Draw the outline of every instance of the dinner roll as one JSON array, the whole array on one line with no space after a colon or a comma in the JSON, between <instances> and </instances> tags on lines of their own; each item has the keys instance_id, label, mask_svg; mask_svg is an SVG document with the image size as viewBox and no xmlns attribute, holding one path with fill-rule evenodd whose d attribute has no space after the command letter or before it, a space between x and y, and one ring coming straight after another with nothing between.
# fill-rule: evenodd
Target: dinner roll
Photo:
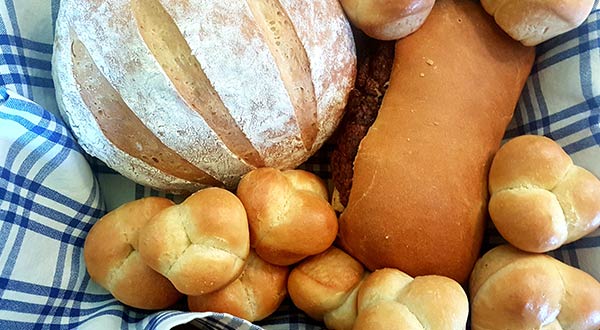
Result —
<instances>
[{"instance_id":1,"label":"dinner roll","mask_svg":"<svg viewBox=\"0 0 600 330\"><path fill-rule=\"evenodd\" d=\"M583 271L565 264L549 256L521 251L510 245L501 245L487 252L476 264L470 279L471 322L472 330L521 330L526 329L557 330L561 329L594 330L600 329L600 283Z\"/></svg>"},{"instance_id":2,"label":"dinner roll","mask_svg":"<svg viewBox=\"0 0 600 330\"><path fill-rule=\"evenodd\" d=\"M387 0L340 0L343 8L351 23L373 38L381 40L392 40L401 38L417 30L423 23L428 16L436 0L397 0L393 1Z\"/></svg>"},{"instance_id":3,"label":"dinner roll","mask_svg":"<svg viewBox=\"0 0 600 330\"><path fill-rule=\"evenodd\" d=\"M600 226L600 180L587 170L574 164L568 154L555 142L547 137L530 135L524 135L511 140L501 147L493 159L489 175L489 186L491 197L488 207L491 219L502 236L510 243L523 250L531 252L545 252L558 248L564 244L572 242L590 233Z\"/></svg>"},{"instance_id":4,"label":"dinner roll","mask_svg":"<svg viewBox=\"0 0 600 330\"><path fill-rule=\"evenodd\" d=\"M251 245L259 256L268 262L278 265L290 265L308 256L317 254L329 248L336 237L338 226L336 214L329 202L327 188L321 179L314 174L301 170L280 171L272 168L261 168L252 171L243 177L237 189L237 194L248 212Z\"/></svg>"},{"instance_id":5,"label":"dinner roll","mask_svg":"<svg viewBox=\"0 0 600 330\"><path fill-rule=\"evenodd\" d=\"M172 206L173 202L165 198L155 197L149 197L127 203L110 212L103 217L92 227L85 240L83 253L87 270L92 280L108 290L116 299L129 306L144 309L161 309L166 308L175 303L181 296L170 281L146 265L143 261L138 250L138 240L140 229L156 214L163 210Z\"/></svg>"},{"instance_id":6,"label":"dinner roll","mask_svg":"<svg viewBox=\"0 0 600 330\"><path fill-rule=\"evenodd\" d=\"M500 27L516 40L520 41L527 46L534 46L568 31L576 28L583 23L590 13L594 4L594 0L481 0L481 3L487 12L494 17Z\"/></svg>"},{"instance_id":7,"label":"dinner roll","mask_svg":"<svg viewBox=\"0 0 600 330\"><path fill-rule=\"evenodd\" d=\"M289 268L285 266L278 266L267 263L251 251L242 274L233 282L221 289L205 295L188 297L188 304L190 311L199 312L209 311L227 313L247 320L251 322L262 320L273 313L280 305L288 293L286 288Z\"/></svg>"},{"instance_id":8,"label":"dinner roll","mask_svg":"<svg viewBox=\"0 0 600 330\"><path fill-rule=\"evenodd\" d=\"M359 290L357 302L358 313L353 330L387 329L410 330L460 330L465 329L469 310L469 305L466 293L458 283L450 278L436 275L421 276L413 278L397 269L385 268L376 271L367 277Z\"/></svg>"},{"instance_id":9,"label":"dinner roll","mask_svg":"<svg viewBox=\"0 0 600 330\"><path fill-rule=\"evenodd\" d=\"M356 316L356 300L358 291L365 277L369 274L358 261L336 247L332 247L320 254L306 259L291 271L288 281L288 291L295 306L302 310L315 320L324 321L327 328L335 330L348 330L352 329Z\"/></svg>"},{"instance_id":10,"label":"dinner roll","mask_svg":"<svg viewBox=\"0 0 600 330\"><path fill-rule=\"evenodd\" d=\"M180 292L189 295L201 295L220 289L236 279L241 273L249 253L249 237L247 217L243 206L235 195L222 188L208 188L195 193L179 204L166 209L155 216L140 232L139 251L144 261L152 268L167 277Z\"/></svg>"}]
</instances>

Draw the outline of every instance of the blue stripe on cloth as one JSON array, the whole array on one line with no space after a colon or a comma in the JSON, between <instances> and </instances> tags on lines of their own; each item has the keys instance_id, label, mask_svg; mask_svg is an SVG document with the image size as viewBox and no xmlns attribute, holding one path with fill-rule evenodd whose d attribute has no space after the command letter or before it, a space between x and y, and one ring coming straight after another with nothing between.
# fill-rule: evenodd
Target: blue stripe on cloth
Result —
<instances>
[{"instance_id":1,"label":"blue stripe on cloth","mask_svg":"<svg viewBox=\"0 0 600 330\"><path fill-rule=\"evenodd\" d=\"M23 47L23 48L44 54L52 55L53 50L53 45L51 44L43 43L35 41L29 39L14 35L4 34L0 34L0 44L7 45Z\"/></svg>"},{"instance_id":2,"label":"blue stripe on cloth","mask_svg":"<svg viewBox=\"0 0 600 330\"><path fill-rule=\"evenodd\" d=\"M4 179L8 181L12 181L30 189L36 190L39 195L53 200L63 206L75 211L84 209L86 214L95 217L101 216L104 212L102 209L94 208L76 201L64 195L58 191L49 187L22 176L16 175L4 168L0 167L0 178ZM61 214L64 214L40 204L41 205L33 206L39 208L36 212L42 215L50 215L53 220L65 224L72 219L63 217ZM0 191L7 195L8 190Z\"/></svg>"},{"instance_id":3,"label":"blue stripe on cloth","mask_svg":"<svg viewBox=\"0 0 600 330\"><path fill-rule=\"evenodd\" d=\"M51 71L51 63L48 61L30 57L25 57L24 60L27 64L27 66L31 68L40 70ZM17 60L18 56L16 55L5 53L0 58L0 65L18 65Z\"/></svg>"},{"instance_id":4,"label":"blue stripe on cloth","mask_svg":"<svg viewBox=\"0 0 600 330\"><path fill-rule=\"evenodd\" d=\"M71 295L78 296L81 300L81 302L94 303L113 301L108 304L117 304L113 297L109 293L99 294L86 293L79 290L68 290L60 288L52 287L35 283L31 283L17 280L18 279L8 279L0 278L0 287L1 287L7 290L17 291L26 294L43 297L51 295ZM90 308L93 312L96 309ZM88 283L83 283L84 287Z\"/></svg>"},{"instance_id":5,"label":"blue stripe on cloth","mask_svg":"<svg viewBox=\"0 0 600 330\"><path fill-rule=\"evenodd\" d=\"M15 85L19 93L29 98L33 96L30 92L30 88L24 89L23 85L28 86L31 84L29 77L30 76L25 63L22 59L25 56L23 48L24 46L21 38L14 38L14 45L19 56L16 58L21 69L21 77L16 78L14 73L13 73L7 77L6 75L0 76L0 84L4 85L6 83ZM13 34L18 36L21 34L18 22L19 22L16 12L13 0L5 0L5 5L9 19ZM12 78L7 80L3 78Z\"/></svg>"},{"instance_id":6,"label":"blue stripe on cloth","mask_svg":"<svg viewBox=\"0 0 600 330\"><path fill-rule=\"evenodd\" d=\"M82 260L83 243L82 239L82 233L87 231L80 230L74 233L74 229L80 227L85 227L89 224L80 225L83 223L79 219L85 217L87 210L83 212L80 211L71 221L69 225L62 235L61 241L70 243L73 239L80 242L79 248L73 248L73 246L65 244L60 244L59 254L58 258L59 262L56 265L53 287L60 287L62 281L64 265L69 263L61 263L60 260L66 260L69 252L70 267L69 279L66 290L72 293L69 295L63 295L56 297L50 297L46 303L46 307L41 312L38 322L42 322L45 315L56 315L58 310L66 307L78 286L77 285L81 276L86 285L90 278L86 273L80 274L80 260ZM94 185L91 190L87 200L83 204L82 209L89 209L88 205L92 205L97 196L95 193L98 188L95 180ZM80 310L81 301L76 299L73 302L73 310ZM59 302L56 301L58 297L63 297Z\"/></svg>"},{"instance_id":7,"label":"blue stripe on cloth","mask_svg":"<svg viewBox=\"0 0 600 330\"><path fill-rule=\"evenodd\" d=\"M142 328L142 324L137 325L135 329L146 330L155 329L160 322L164 319L167 313L163 312L162 312L155 315L149 320L147 326L146 324L144 328Z\"/></svg>"},{"instance_id":8,"label":"blue stripe on cloth","mask_svg":"<svg viewBox=\"0 0 600 330\"><path fill-rule=\"evenodd\" d=\"M0 165L0 199L9 205L0 209L0 249L7 257L0 276L0 310L19 312L25 318L29 313L33 318L31 323L16 321L2 321L0 329L14 329L19 327L48 329L69 327L74 322L79 326L82 316L113 314L120 319L122 323L137 322L148 315L127 310L110 295L87 295L84 288L89 284L89 277L86 272L81 273L82 248L86 234L94 221L105 213L97 206L100 201L99 188L95 179L85 200L75 201L45 184L47 180L72 153L80 153L80 149L59 120L36 105L23 99L11 97L6 89L0 88L0 120L20 129L16 130L20 135L15 136L4 152L4 163ZM25 237L30 243L36 239L36 233L55 241L58 256L51 261L54 269L46 270L53 281L49 287L17 280L13 273L17 261L29 252L23 250ZM60 211L48 212L49 206L40 203L39 197L43 197L61 206ZM20 297L30 295L31 299L14 299L16 293ZM52 223L62 224L60 231L52 227ZM84 302L92 303L89 307L81 308Z\"/></svg>"},{"instance_id":9,"label":"blue stripe on cloth","mask_svg":"<svg viewBox=\"0 0 600 330\"><path fill-rule=\"evenodd\" d=\"M569 264L574 267L576 268L580 268L579 259L575 250L568 250L569 260Z\"/></svg>"},{"instance_id":10,"label":"blue stripe on cloth","mask_svg":"<svg viewBox=\"0 0 600 330\"><path fill-rule=\"evenodd\" d=\"M539 75L531 75L531 80L536 100L537 107L542 117L541 120L541 125L543 134L547 134L550 128L549 113L547 105L545 100L543 96L542 89L540 83ZM529 130L533 131L538 129L537 125L532 125L533 121L529 126Z\"/></svg>"},{"instance_id":11,"label":"blue stripe on cloth","mask_svg":"<svg viewBox=\"0 0 600 330\"><path fill-rule=\"evenodd\" d=\"M588 111L590 102L600 102L600 95L591 98L594 100L586 100L581 103L565 109L561 111L553 113L546 118L549 124L557 123L574 116L579 115ZM537 130L542 127L542 119L537 119L525 124L523 120L520 116L516 116L516 120L518 120L517 125L506 132L506 137L515 137L519 135L526 134ZM526 102L530 99L527 93L523 93L521 100ZM598 113L598 108L591 110L595 113ZM524 106L531 107L527 102Z\"/></svg>"},{"instance_id":12,"label":"blue stripe on cloth","mask_svg":"<svg viewBox=\"0 0 600 330\"><path fill-rule=\"evenodd\" d=\"M20 74L0 74L0 86L11 85L19 85L26 84L29 86L45 88L54 88L53 80L49 78L38 77ZM19 92L19 88L17 88L16 92L21 93L23 92L23 88Z\"/></svg>"},{"instance_id":13,"label":"blue stripe on cloth","mask_svg":"<svg viewBox=\"0 0 600 330\"><path fill-rule=\"evenodd\" d=\"M580 61L580 79L582 92L588 106L591 111L591 113L586 124L587 129L589 129L597 145L600 145L600 129L599 125L600 109L600 100L595 96L593 88L594 84L592 75L592 71L591 64L592 66L591 52L587 50L581 52ZM600 48L599 39L595 39L594 49ZM600 21L596 21L596 29L598 26ZM585 38L582 34L581 39ZM583 26L587 28L587 25Z\"/></svg>"},{"instance_id":14,"label":"blue stripe on cloth","mask_svg":"<svg viewBox=\"0 0 600 330\"><path fill-rule=\"evenodd\" d=\"M0 275L3 278L11 278L16 262L17 258L21 252L24 238L29 227L30 217L30 208L22 208L21 215L14 217L15 224L19 224L16 237L13 241L10 250L8 260L5 264ZM55 146L51 141L47 140L35 148L33 152L29 153L20 165L18 174L22 176L27 176L35 165L44 157L49 150ZM47 177L63 162L72 150L63 148L52 158L44 162L41 168L35 174L32 181L37 182L44 182ZM31 131L18 138L14 144L9 148L7 161L5 166L11 168L16 157L11 159L11 154L16 154L21 151L23 146L19 141L28 143L37 137ZM31 200L36 196L36 190L26 189L26 199ZM43 117L39 124L48 127L51 122ZM17 204L10 204L10 212L17 214ZM19 194L22 188L18 185L13 185L13 190L15 194ZM64 265L65 260L59 260L57 262ZM7 247L2 246L1 251ZM19 151L15 149L21 148ZM68 137L64 136L65 140Z\"/></svg>"},{"instance_id":15,"label":"blue stripe on cloth","mask_svg":"<svg viewBox=\"0 0 600 330\"><path fill-rule=\"evenodd\" d=\"M598 48L599 37L591 40L583 42L571 48L565 50L552 56L539 61L533 66L532 71L533 74L537 73L545 69L564 61L574 57L578 57L581 51L588 51L592 49ZM600 30L600 27L596 27L596 31Z\"/></svg>"},{"instance_id":16,"label":"blue stripe on cloth","mask_svg":"<svg viewBox=\"0 0 600 330\"><path fill-rule=\"evenodd\" d=\"M9 221L6 226L3 226L0 230L0 239L5 241L0 246L4 248L11 233L10 229L14 229L17 226L22 229L26 229L34 233L36 233L59 242L65 243L79 247L83 246L85 238L78 236L70 236L65 240L65 234L61 231L57 230L46 225L35 221L27 217L24 217L13 210L5 211L4 210L0 212L4 220ZM22 208L26 207L24 204Z\"/></svg>"},{"instance_id":17,"label":"blue stripe on cloth","mask_svg":"<svg viewBox=\"0 0 600 330\"><path fill-rule=\"evenodd\" d=\"M4 266L0 275L3 278L10 278L26 232L26 230L29 226L29 215L30 209L23 208L22 216L17 216L11 217L14 223L18 225L16 238L11 243L8 261ZM16 139L7 152L5 168L12 168L15 161L26 145L30 144L33 140L38 138L38 135L31 131L26 133ZM36 148L37 152L29 153L17 171L19 176L26 177L34 164L39 161L42 156L53 146L52 141L47 140ZM36 125L36 127L40 127L46 130L51 122L44 115ZM34 176L39 180L31 180L35 182L43 182L49 173L48 171L41 171ZM8 213L17 215L19 213L17 209L19 204L12 202L9 207ZM21 188L19 185L13 185L14 196L20 194ZM0 250L5 250L7 241L4 240L0 244ZM63 159L57 159L58 163L50 167L55 167L62 162ZM0 112L0 118L5 118L5 112ZM28 199L34 196L32 192L27 194ZM6 107L9 101L5 102Z\"/></svg>"},{"instance_id":18,"label":"blue stripe on cloth","mask_svg":"<svg viewBox=\"0 0 600 330\"><path fill-rule=\"evenodd\" d=\"M53 129L46 127L42 126L38 123L34 123L23 117L17 115L4 112L0 112L0 119L11 120L27 129L32 133L29 137L30 138L42 137L55 144L59 144L60 146L79 151L79 148L77 147L72 139L66 139L67 134L68 134L66 130L57 131ZM43 116L47 116L50 114L48 112Z\"/></svg>"},{"instance_id":19,"label":"blue stripe on cloth","mask_svg":"<svg viewBox=\"0 0 600 330\"><path fill-rule=\"evenodd\" d=\"M574 242L568 244L561 247L561 250L580 249L596 248L600 247L600 236L586 236Z\"/></svg>"},{"instance_id":20,"label":"blue stripe on cloth","mask_svg":"<svg viewBox=\"0 0 600 330\"><path fill-rule=\"evenodd\" d=\"M204 318L206 319L198 319L194 322L196 323L202 325L204 329L215 330L234 330L237 329L226 324L221 323L216 320L211 320L208 318Z\"/></svg>"}]
</instances>

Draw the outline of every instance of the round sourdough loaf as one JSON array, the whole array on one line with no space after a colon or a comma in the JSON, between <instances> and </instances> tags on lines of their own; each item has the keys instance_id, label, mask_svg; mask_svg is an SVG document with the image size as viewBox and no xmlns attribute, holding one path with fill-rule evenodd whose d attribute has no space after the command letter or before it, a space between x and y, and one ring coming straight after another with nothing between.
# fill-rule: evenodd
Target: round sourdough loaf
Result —
<instances>
[{"instance_id":1,"label":"round sourdough loaf","mask_svg":"<svg viewBox=\"0 0 600 330\"><path fill-rule=\"evenodd\" d=\"M174 0L69 0L62 2L57 22L53 72L59 107L84 149L117 171L139 183L174 192L192 191L210 185L234 188L242 174L258 167L294 168L313 154L331 134L341 118L348 94L354 83L356 60L351 29L337 0L266 0L262 1Z\"/></svg>"}]
</instances>

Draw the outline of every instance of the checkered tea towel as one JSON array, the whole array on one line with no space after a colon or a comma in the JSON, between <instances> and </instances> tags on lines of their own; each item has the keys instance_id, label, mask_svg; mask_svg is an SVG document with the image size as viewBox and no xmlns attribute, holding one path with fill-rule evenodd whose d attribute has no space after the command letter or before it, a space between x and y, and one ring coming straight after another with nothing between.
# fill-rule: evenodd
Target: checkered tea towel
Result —
<instances>
[{"instance_id":1,"label":"checkered tea towel","mask_svg":"<svg viewBox=\"0 0 600 330\"><path fill-rule=\"evenodd\" d=\"M94 160L87 159L69 133L58 114L50 72L54 23L59 5L59 0L5 0L0 6L0 287L0 329L172 329L256 329L260 327L224 314L202 313L187 313L173 310L157 313L150 313L126 307L114 300L107 292L91 281L85 270L81 250L87 232L95 221L106 212L125 202L145 196L162 194L149 188L136 185ZM561 144L578 164L600 176L600 22L600 8L597 1L594 11L586 23L578 29L544 43L537 48L538 58L507 134L507 138L523 134L539 134L549 136ZM600 230L553 253L557 257L600 278ZM322 329L322 325L310 320L288 302L271 317L259 324L266 329ZM302 167L330 180L328 162L329 150L327 146ZM188 327L175 327L187 323Z\"/></svg>"}]
</instances>

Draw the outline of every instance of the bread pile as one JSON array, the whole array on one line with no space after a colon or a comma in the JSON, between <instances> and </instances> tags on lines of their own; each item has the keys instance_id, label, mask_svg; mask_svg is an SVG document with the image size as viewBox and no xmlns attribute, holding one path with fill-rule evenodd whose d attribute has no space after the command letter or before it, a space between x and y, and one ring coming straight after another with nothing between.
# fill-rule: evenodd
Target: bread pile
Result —
<instances>
[{"instance_id":1,"label":"bread pile","mask_svg":"<svg viewBox=\"0 0 600 330\"><path fill-rule=\"evenodd\" d=\"M262 168L251 171L242 179L236 195L222 188L206 188L191 195L178 205L162 197L150 197L127 203L107 214L95 224L86 239L84 247L85 263L91 278L125 304L142 309L163 309L171 306L185 294L189 310L226 312L253 321L261 320L275 311L287 295L287 280L291 264L326 250L333 244L337 231L337 217L327 199L329 194L322 180L315 175L301 170L282 171L272 168Z\"/></svg>"},{"instance_id":2,"label":"bread pile","mask_svg":"<svg viewBox=\"0 0 600 330\"><path fill-rule=\"evenodd\" d=\"M470 312L472 330L571 329L599 329L600 323L600 283L588 275L543 254L582 237L600 226L600 180L573 162L555 142L545 137L525 136L500 144L534 60L535 50L530 46L578 25L588 8L586 1L478 1L462 0L414 1L340 1L307 7L335 17L333 25L344 26L335 10L343 8L352 23L373 38L398 41L376 48L379 55L366 63L357 80L367 93L351 92L348 104L361 109L353 114L358 122L343 122L340 130L365 133L333 152L352 163L340 166L351 175L344 190L329 189L319 177L305 171L273 168L265 150L293 165L316 149L326 138L323 127L333 128L339 117L335 110L346 102L344 93L330 92L313 99L307 72L324 69L291 65L315 61L308 53L322 46L305 40L293 13L300 15L302 10L286 3L271 0L242 5L253 17L252 24L270 24L274 39L264 41L279 68L286 99L298 107L312 109L315 102L334 103L331 117L316 125L313 116L280 117L276 105L272 115L286 122L275 131L254 132L276 146L240 152L236 161L223 158L223 148L201 160L215 166L244 162L232 172L199 170L198 164L171 153L123 141L153 140L155 126L147 123L149 132L140 129L130 106L132 94L114 92L101 96L91 92L92 86L117 87L135 77L102 77L103 58L87 48L99 43L78 23L59 25L59 48L70 45L69 72L60 73L68 92L65 102L101 105L81 120L99 130L140 155L133 168L164 189L184 189L224 184L236 194L219 187L199 190L177 205L160 198L138 200L109 213L95 225L85 242L85 259L91 278L128 306L150 309L166 308L185 294L189 310L226 312L255 322L273 313L287 294L297 307L332 329L465 329ZM215 32L220 23L200 31L185 24L183 14L156 1L132 1L129 6L111 8L120 15L131 9L139 33L132 40L147 46L132 50L157 55L157 63L141 61L142 66L159 64L172 69L166 78L195 78L186 72L210 74L211 68L194 67L185 56L171 62L172 56L188 53L180 48L191 35ZM339 92L349 85L345 75L355 70L352 58L344 55L351 43L343 36L335 41L327 36L326 45L340 45L341 56L327 62L331 79L322 83ZM508 243L481 255L482 236L489 217ZM194 180L181 181L145 167L154 158ZM219 79L214 76L187 91L194 94L212 84L221 97ZM107 125L102 116L111 116L126 114L122 127ZM337 214L330 202L332 193L345 203ZM235 131L229 140L209 139L208 143L230 143L245 134ZM80 14L91 4L85 2L73 11ZM172 89L164 88L166 99L173 97ZM103 148L110 144L99 138L95 142ZM365 72L377 74L372 80L361 75ZM365 115L375 105L379 113ZM108 32L98 28L97 35L103 36ZM230 10L241 10L236 1ZM274 97L271 89L264 102ZM304 47L304 56L294 50ZM177 31L177 25L190 30Z\"/></svg>"}]
</instances>

